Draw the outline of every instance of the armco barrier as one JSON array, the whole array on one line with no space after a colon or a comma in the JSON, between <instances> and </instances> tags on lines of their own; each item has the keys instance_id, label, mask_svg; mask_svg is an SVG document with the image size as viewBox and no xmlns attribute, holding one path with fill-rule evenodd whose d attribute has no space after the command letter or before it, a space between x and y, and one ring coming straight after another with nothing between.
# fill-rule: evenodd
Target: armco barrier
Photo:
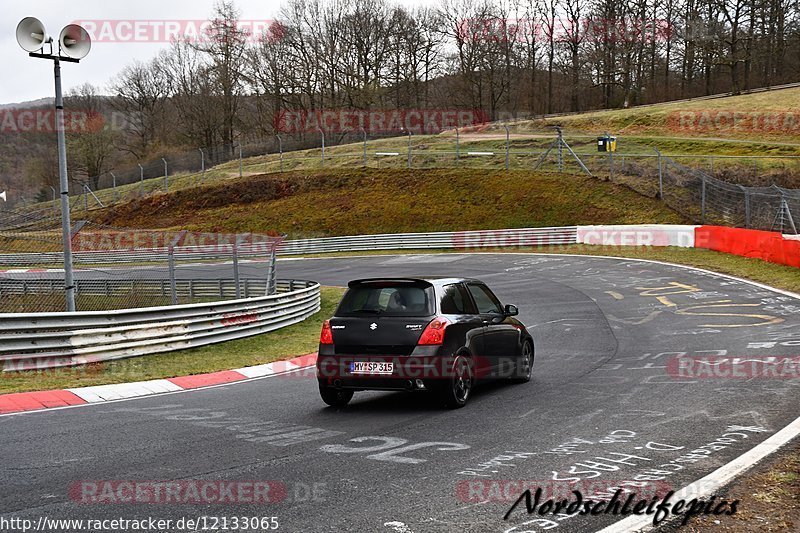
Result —
<instances>
[{"instance_id":1,"label":"armco barrier","mask_svg":"<svg viewBox=\"0 0 800 533\"><path fill-rule=\"evenodd\" d=\"M688 225L663 225L654 224L650 225L614 225L592 226L577 226L577 243L582 244L613 246L661 246L694 247L696 226Z\"/></svg>"},{"instance_id":2,"label":"armco barrier","mask_svg":"<svg viewBox=\"0 0 800 533\"><path fill-rule=\"evenodd\" d=\"M320 310L320 284L309 281L292 281L298 289L273 295L247 299L209 303L98 312L0 314L0 361L5 371L70 366L196 347L250 336L281 328L301 321Z\"/></svg>"},{"instance_id":3,"label":"armco barrier","mask_svg":"<svg viewBox=\"0 0 800 533\"><path fill-rule=\"evenodd\" d=\"M364 235L303 239L284 241L279 247L277 253L283 255L298 255L318 253L353 251L411 249L487 248L494 247L575 244L577 228L573 227L521 228L490 230ZM145 263L164 260L166 249L158 248L120 252L111 250L87 251L77 251L73 253L74 264ZM0 266L19 267L63 264L63 254L56 252L44 253L21 253L0 255ZM210 254L206 248L188 246L175 250L175 260L185 261L190 260L198 261L219 259L218 249ZM238 249L239 258L263 258L265 253L261 247L242 244Z\"/></svg>"},{"instance_id":4,"label":"armco barrier","mask_svg":"<svg viewBox=\"0 0 800 533\"><path fill-rule=\"evenodd\" d=\"M708 249L732 254L800 268L800 241L790 237L774 232L715 226L700 226L695 229L695 247Z\"/></svg>"},{"instance_id":5,"label":"armco barrier","mask_svg":"<svg viewBox=\"0 0 800 533\"><path fill-rule=\"evenodd\" d=\"M386 234L347 236L283 241L278 250L279 255L296 255L331 252L410 249L467 249L572 244L576 243L577 227L524 228L445 232Z\"/></svg>"}]
</instances>

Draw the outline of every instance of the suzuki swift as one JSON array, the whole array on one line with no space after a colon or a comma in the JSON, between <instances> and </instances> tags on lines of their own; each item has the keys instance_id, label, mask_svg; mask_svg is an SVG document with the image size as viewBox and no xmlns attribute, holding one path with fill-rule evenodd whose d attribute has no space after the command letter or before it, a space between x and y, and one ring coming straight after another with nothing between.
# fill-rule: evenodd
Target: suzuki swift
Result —
<instances>
[{"instance_id":1,"label":"suzuki swift","mask_svg":"<svg viewBox=\"0 0 800 533\"><path fill-rule=\"evenodd\" d=\"M520 383L530 381L534 358L534 342L524 325L515 317L519 312L514 305L503 305L485 283L475 279L426 277L422 278L396 278L362 279L350 282L334 316L323 323L317 362L317 376L322 400L330 406L344 407L358 390L430 390L448 407L457 408L466 405L477 379L505 379Z\"/></svg>"}]
</instances>

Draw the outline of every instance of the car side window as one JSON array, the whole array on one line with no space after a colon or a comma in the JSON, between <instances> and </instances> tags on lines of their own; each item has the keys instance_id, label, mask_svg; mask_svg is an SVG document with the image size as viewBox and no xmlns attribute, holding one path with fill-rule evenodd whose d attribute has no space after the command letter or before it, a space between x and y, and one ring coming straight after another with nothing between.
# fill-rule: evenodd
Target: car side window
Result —
<instances>
[{"instance_id":1,"label":"car side window","mask_svg":"<svg viewBox=\"0 0 800 533\"><path fill-rule=\"evenodd\" d=\"M460 284L451 284L443 287L443 294L441 302L441 312L444 314L469 314L474 312L468 297Z\"/></svg>"},{"instance_id":2,"label":"car side window","mask_svg":"<svg viewBox=\"0 0 800 533\"><path fill-rule=\"evenodd\" d=\"M499 301L494 295L486 286L478 284L469 284L468 287L469 291L473 298L477 307L478 312L482 314L502 314L502 307Z\"/></svg>"}]
</instances>

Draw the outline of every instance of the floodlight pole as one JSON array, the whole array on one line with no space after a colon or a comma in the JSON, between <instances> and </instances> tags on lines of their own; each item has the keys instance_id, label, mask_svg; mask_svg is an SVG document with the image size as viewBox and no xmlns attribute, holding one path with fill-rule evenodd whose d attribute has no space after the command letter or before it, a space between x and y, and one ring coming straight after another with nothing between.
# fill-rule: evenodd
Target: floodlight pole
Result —
<instances>
[{"instance_id":1,"label":"floodlight pole","mask_svg":"<svg viewBox=\"0 0 800 533\"><path fill-rule=\"evenodd\" d=\"M75 285L73 273L72 240L69 199L69 193L64 116L60 62L64 61L77 63L89 52L90 42L71 50L78 42L89 38L84 29L76 25L69 25L62 30L59 40L58 53L54 53L53 40L48 37L40 21L32 17L27 17L21 21L17 28L17 41L24 50L28 51L30 57L48 59L54 61L55 110L59 171L60 200L62 220L62 234L65 278L64 276L66 308L68 312L75 312ZM46 44L50 44L50 53L46 54L41 52ZM80 32L79 37L73 34L74 29Z\"/></svg>"},{"instance_id":2,"label":"floodlight pole","mask_svg":"<svg viewBox=\"0 0 800 533\"><path fill-rule=\"evenodd\" d=\"M60 195L62 226L62 236L64 256L65 284L66 305L68 313L76 311L75 300L75 286L74 282L71 237L71 227L69 203L69 191L67 169L66 147L64 127L64 118L60 61L58 57L53 57L54 65L55 91L55 106L59 169Z\"/></svg>"}]
</instances>

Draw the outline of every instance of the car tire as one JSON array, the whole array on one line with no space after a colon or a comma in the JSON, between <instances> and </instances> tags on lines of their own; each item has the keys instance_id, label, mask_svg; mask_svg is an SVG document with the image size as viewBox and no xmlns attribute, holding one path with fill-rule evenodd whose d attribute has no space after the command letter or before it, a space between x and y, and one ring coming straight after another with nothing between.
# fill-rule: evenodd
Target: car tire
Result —
<instances>
[{"instance_id":1,"label":"car tire","mask_svg":"<svg viewBox=\"0 0 800 533\"><path fill-rule=\"evenodd\" d=\"M515 383L526 383L530 381L532 376L532 370L534 362L534 350L533 345L530 340L525 340L522 346L520 356L517 361L516 367L512 381Z\"/></svg>"},{"instance_id":2,"label":"car tire","mask_svg":"<svg viewBox=\"0 0 800 533\"><path fill-rule=\"evenodd\" d=\"M322 400L328 405L334 407L344 407L351 401L355 391L349 390L338 389L320 385L319 390Z\"/></svg>"},{"instance_id":3,"label":"car tire","mask_svg":"<svg viewBox=\"0 0 800 533\"><path fill-rule=\"evenodd\" d=\"M473 366L470 359L463 355L457 355L454 359L452 365L452 375L442 383L438 392L440 398L446 407L453 409L464 407L469 399L475 382L474 377Z\"/></svg>"}]
</instances>

